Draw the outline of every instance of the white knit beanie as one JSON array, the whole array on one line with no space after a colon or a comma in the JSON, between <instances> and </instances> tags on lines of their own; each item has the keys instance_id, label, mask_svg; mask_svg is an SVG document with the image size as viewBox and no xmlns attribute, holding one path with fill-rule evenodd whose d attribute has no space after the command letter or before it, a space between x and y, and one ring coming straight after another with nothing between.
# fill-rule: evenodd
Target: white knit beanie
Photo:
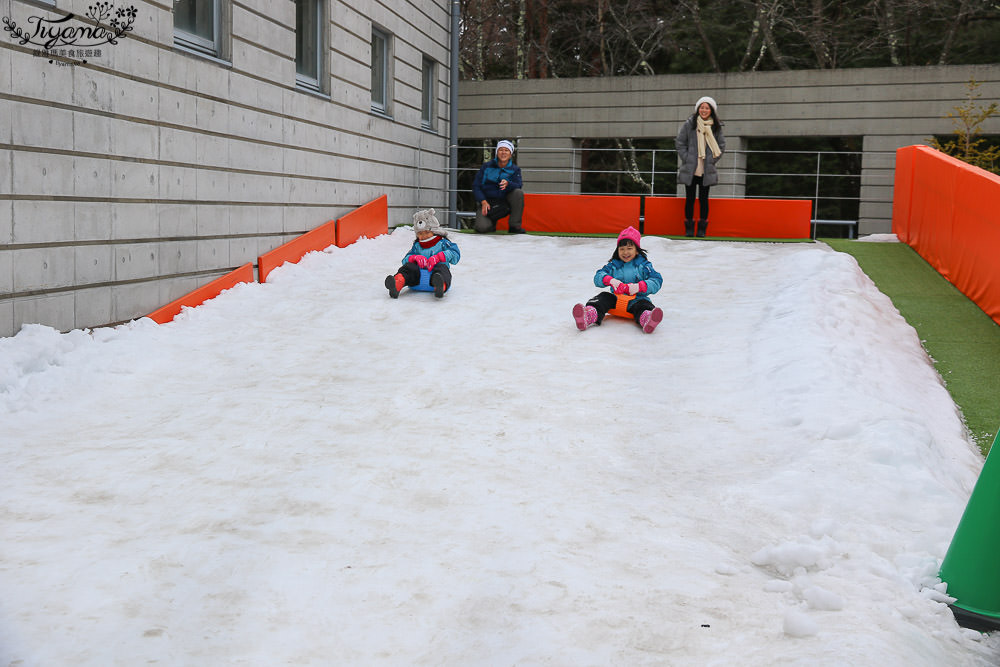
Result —
<instances>
[{"instance_id":1,"label":"white knit beanie","mask_svg":"<svg viewBox=\"0 0 1000 667\"><path fill-rule=\"evenodd\" d=\"M514 151L514 147L513 143L508 140L504 139L499 141L496 147L497 152L501 147L506 147L512 154Z\"/></svg>"},{"instance_id":2,"label":"white knit beanie","mask_svg":"<svg viewBox=\"0 0 1000 667\"><path fill-rule=\"evenodd\" d=\"M702 103L707 102L717 114L717 104L715 100L711 97L707 96L703 96L696 102L695 107L696 113L700 107Z\"/></svg>"}]
</instances>

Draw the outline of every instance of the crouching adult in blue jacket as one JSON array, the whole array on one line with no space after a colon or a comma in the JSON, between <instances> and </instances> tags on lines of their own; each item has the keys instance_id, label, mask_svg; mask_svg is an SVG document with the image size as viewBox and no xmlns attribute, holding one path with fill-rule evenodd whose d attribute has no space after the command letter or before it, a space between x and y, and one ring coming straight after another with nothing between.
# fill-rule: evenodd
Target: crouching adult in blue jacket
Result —
<instances>
[{"instance_id":1,"label":"crouching adult in blue jacket","mask_svg":"<svg viewBox=\"0 0 1000 667\"><path fill-rule=\"evenodd\" d=\"M501 140L497 144L495 157L482 165L473 183L473 192L477 206L474 228L476 232L487 233L495 231L497 221L509 214L509 234L520 234L525 232L522 226L522 219L524 204L521 170L512 160L514 147L511 141Z\"/></svg>"}]
</instances>

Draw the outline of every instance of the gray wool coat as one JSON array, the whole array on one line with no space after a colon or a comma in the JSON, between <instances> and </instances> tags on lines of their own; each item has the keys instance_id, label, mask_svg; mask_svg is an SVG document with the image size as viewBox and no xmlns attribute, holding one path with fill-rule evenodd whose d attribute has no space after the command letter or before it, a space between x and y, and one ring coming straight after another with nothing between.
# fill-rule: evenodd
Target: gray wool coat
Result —
<instances>
[{"instance_id":1,"label":"gray wool coat","mask_svg":"<svg viewBox=\"0 0 1000 667\"><path fill-rule=\"evenodd\" d=\"M694 174L698 160L698 153L696 132L697 124L697 114L692 114L681 126L676 139L676 148L680 164L678 171L678 182L688 185L692 185ZM720 158L714 158L706 146L705 168L702 183L706 187L718 184L718 173L715 165ZM724 155L725 149L725 138L720 124L713 125L713 131L720 150Z\"/></svg>"}]
</instances>

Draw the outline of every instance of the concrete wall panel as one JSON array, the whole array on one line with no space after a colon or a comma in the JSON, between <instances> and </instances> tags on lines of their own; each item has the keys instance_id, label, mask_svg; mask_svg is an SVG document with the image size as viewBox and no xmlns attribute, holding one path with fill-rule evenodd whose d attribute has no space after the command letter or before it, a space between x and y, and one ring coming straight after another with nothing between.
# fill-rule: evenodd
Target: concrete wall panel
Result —
<instances>
[{"instance_id":1,"label":"concrete wall panel","mask_svg":"<svg viewBox=\"0 0 1000 667\"><path fill-rule=\"evenodd\" d=\"M0 246L6 245L12 243L13 235L13 218L14 220L13 210L14 202L10 201L0 201Z\"/></svg>"},{"instance_id":2,"label":"concrete wall panel","mask_svg":"<svg viewBox=\"0 0 1000 667\"><path fill-rule=\"evenodd\" d=\"M59 201L43 200L41 201L13 201L14 216L18 220L15 231L11 239L19 244L45 244L75 238L75 223L72 203Z\"/></svg>"},{"instance_id":3,"label":"concrete wall panel","mask_svg":"<svg viewBox=\"0 0 1000 667\"><path fill-rule=\"evenodd\" d=\"M73 322L70 326L74 328L90 328L87 322L110 322L117 321L114 315L112 292L113 288L107 284L98 286L79 289L72 292L73 302Z\"/></svg>"},{"instance_id":4,"label":"concrete wall panel","mask_svg":"<svg viewBox=\"0 0 1000 667\"><path fill-rule=\"evenodd\" d=\"M42 323L60 330L68 330L76 327L74 320L74 295L71 291L52 294L32 295L15 300L12 304L14 329L13 333L20 329L22 323Z\"/></svg>"}]
</instances>

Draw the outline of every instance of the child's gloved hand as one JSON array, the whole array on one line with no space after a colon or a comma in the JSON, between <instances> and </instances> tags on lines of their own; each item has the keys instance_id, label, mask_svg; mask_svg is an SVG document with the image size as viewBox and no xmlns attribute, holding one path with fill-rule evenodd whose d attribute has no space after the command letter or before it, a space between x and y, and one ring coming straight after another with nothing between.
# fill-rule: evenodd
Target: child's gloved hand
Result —
<instances>
[{"instance_id":1,"label":"child's gloved hand","mask_svg":"<svg viewBox=\"0 0 1000 667\"><path fill-rule=\"evenodd\" d=\"M640 290L639 283L629 283L627 286L627 292L629 295L633 295L637 294Z\"/></svg>"},{"instance_id":2,"label":"child's gloved hand","mask_svg":"<svg viewBox=\"0 0 1000 667\"><path fill-rule=\"evenodd\" d=\"M432 256L426 260L426 268L430 270L434 267L437 263L447 261L443 252L439 252Z\"/></svg>"},{"instance_id":3,"label":"child's gloved hand","mask_svg":"<svg viewBox=\"0 0 1000 667\"><path fill-rule=\"evenodd\" d=\"M408 261L416 264L420 268L427 268L427 258L421 255L417 254L409 257Z\"/></svg>"},{"instance_id":4,"label":"child's gloved hand","mask_svg":"<svg viewBox=\"0 0 1000 667\"><path fill-rule=\"evenodd\" d=\"M619 291L623 283L615 278L610 278L607 284L611 286L613 292L617 294L622 292Z\"/></svg>"},{"instance_id":5,"label":"child's gloved hand","mask_svg":"<svg viewBox=\"0 0 1000 667\"><path fill-rule=\"evenodd\" d=\"M605 275L602 279L602 283L605 287L611 284L612 280L614 280L611 276L607 275Z\"/></svg>"},{"instance_id":6,"label":"child's gloved hand","mask_svg":"<svg viewBox=\"0 0 1000 667\"><path fill-rule=\"evenodd\" d=\"M617 286L616 285L614 289L614 293L620 295L624 294L628 294L629 289L629 285L627 283L619 282Z\"/></svg>"}]
</instances>

